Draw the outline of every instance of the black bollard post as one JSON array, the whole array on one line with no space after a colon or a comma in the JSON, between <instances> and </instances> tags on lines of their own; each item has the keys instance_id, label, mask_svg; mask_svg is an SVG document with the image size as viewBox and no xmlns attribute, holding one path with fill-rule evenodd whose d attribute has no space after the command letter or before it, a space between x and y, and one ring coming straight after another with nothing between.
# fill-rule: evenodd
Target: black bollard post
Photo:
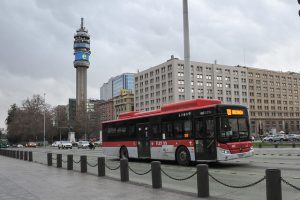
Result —
<instances>
[{"instance_id":1,"label":"black bollard post","mask_svg":"<svg viewBox=\"0 0 300 200\"><path fill-rule=\"evenodd\" d=\"M67 170L73 170L73 155L67 155Z\"/></svg>"},{"instance_id":2,"label":"black bollard post","mask_svg":"<svg viewBox=\"0 0 300 200\"><path fill-rule=\"evenodd\" d=\"M198 197L209 197L209 182L208 169L208 165L204 164L198 164L197 167L197 183Z\"/></svg>"},{"instance_id":3,"label":"black bollard post","mask_svg":"<svg viewBox=\"0 0 300 200\"><path fill-rule=\"evenodd\" d=\"M128 159L124 158L126 159L122 158L120 161L120 171L121 181L124 182L130 181L129 180L129 172L128 163Z\"/></svg>"},{"instance_id":4,"label":"black bollard post","mask_svg":"<svg viewBox=\"0 0 300 200\"><path fill-rule=\"evenodd\" d=\"M295 148L296 146L295 142L294 144L293 142L292 147Z\"/></svg>"},{"instance_id":5,"label":"black bollard post","mask_svg":"<svg viewBox=\"0 0 300 200\"><path fill-rule=\"evenodd\" d=\"M275 144L274 147L277 148L278 148L278 144Z\"/></svg>"},{"instance_id":6,"label":"black bollard post","mask_svg":"<svg viewBox=\"0 0 300 200\"><path fill-rule=\"evenodd\" d=\"M16 158L19 159L20 154L18 153L20 153L19 149L16 153Z\"/></svg>"},{"instance_id":7,"label":"black bollard post","mask_svg":"<svg viewBox=\"0 0 300 200\"><path fill-rule=\"evenodd\" d=\"M28 151L24 151L24 160L27 161L28 159Z\"/></svg>"},{"instance_id":8,"label":"black bollard post","mask_svg":"<svg viewBox=\"0 0 300 200\"><path fill-rule=\"evenodd\" d=\"M57 154L57 168L62 168L62 154Z\"/></svg>"},{"instance_id":9,"label":"black bollard post","mask_svg":"<svg viewBox=\"0 0 300 200\"><path fill-rule=\"evenodd\" d=\"M81 173L86 173L87 171L87 156L83 155L85 156L81 156Z\"/></svg>"},{"instance_id":10,"label":"black bollard post","mask_svg":"<svg viewBox=\"0 0 300 200\"><path fill-rule=\"evenodd\" d=\"M281 171L278 169L266 169L265 174L266 172L266 192L267 200L282 200L281 180Z\"/></svg>"},{"instance_id":11,"label":"black bollard post","mask_svg":"<svg viewBox=\"0 0 300 200\"><path fill-rule=\"evenodd\" d=\"M33 160L33 155L32 151L29 151L29 160L27 161L32 162Z\"/></svg>"},{"instance_id":12,"label":"black bollard post","mask_svg":"<svg viewBox=\"0 0 300 200\"><path fill-rule=\"evenodd\" d=\"M260 149L261 147L262 149L262 144L261 143L258 144Z\"/></svg>"},{"instance_id":13,"label":"black bollard post","mask_svg":"<svg viewBox=\"0 0 300 200\"><path fill-rule=\"evenodd\" d=\"M162 184L161 171L161 165L160 161L152 161L151 164L152 181L152 188L153 188L157 189L162 188Z\"/></svg>"},{"instance_id":14,"label":"black bollard post","mask_svg":"<svg viewBox=\"0 0 300 200\"><path fill-rule=\"evenodd\" d=\"M16 158L16 152L17 151L13 150L13 158Z\"/></svg>"},{"instance_id":15,"label":"black bollard post","mask_svg":"<svg viewBox=\"0 0 300 200\"><path fill-rule=\"evenodd\" d=\"M52 166L52 153L47 153L47 162L48 166Z\"/></svg>"},{"instance_id":16,"label":"black bollard post","mask_svg":"<svg viewBox=\"0 0 300 200\"><path fill-rule=\"evenodd\" d=\"M24 152L22 151L20 151L20 160L23 160L23 156Z\"/></svg>"},{"instance_id":17,"label":"black bollard post","mask_svg":"<svg viewBox=\"0 0 300 200\"><path fill-rule=\"evenodd\" d=\"M98 157L98 176L105 176L105 158L103 157Z\"/></svg>"}]
</instances>

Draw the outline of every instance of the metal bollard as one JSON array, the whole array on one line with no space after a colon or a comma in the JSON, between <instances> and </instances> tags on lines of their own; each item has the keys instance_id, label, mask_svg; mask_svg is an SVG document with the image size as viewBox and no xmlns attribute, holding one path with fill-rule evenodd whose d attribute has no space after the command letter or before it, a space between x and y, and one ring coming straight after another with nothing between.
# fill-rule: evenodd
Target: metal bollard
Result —
<instances>
[{"instance_id":1,"label":"metal bollard","mask_svg":"<svg viewBox=\"0 0 300 200\"><path fill-rule=\"evenodd\" d=\"M73 170L73 155L67 155L67 170Z\"/></svg>"},{"instance_id":2,"label":"metal bollard","mask_svg":"<svg viewBox=\"0 0 300 200\"><path fill-rule=\"evenodd\" d=\"M62 154L57 154L57 168L62 168Z\"/></svg>"},{"instance_id":3,"label":"metal bollard","mask_svg":"<svg viewBox=\"0 0 300 200\"><path fill-rule=\"evenodd\" d=\"M33 160L33 154L31 150L29 153L29 160L27 161L32 162Z\"/></svg>"},{"instance_id":4,"label":"metal bollard","mask_svg":"<svg viewBox=\"0 0 300 200\"><path fill-rule=\"evenodd\" d=\"M19 159L20 153L19 149L17 152L16 150L16 159Z\"/></svg>"},{"instance_id":5,"label":"metal bollard","mask_svg":"<svg viewBox=\"0 0 300 200\"><path fill-rule=\"evenodd\" d=\"M295 148L296 146L295 142L294 144L293 142L292 147Z\"/></svg>"},{"instance_id":6,"label":"metal bollard","mask_svg":"<svg viewBox=\"0 0 300 200\"><path fill-rule=\"evenodd\" d=\"M274 147L277 148L278 148L278 144L275 144Z\"/></svg>"},{"instance_id":7,"label":"metal bollard","mask_svg":"<svg viewBox=\"0 0 300 200\"><path fill-rule=\"evenodd\" d=\"M98 176L100 177L101 176L105 176L105 158L103 157L98 157Z\"/></svg>"},{"instance_id":8,"label":"metal bollard","mask_svg":"<svg viewBox=\"0 0 300 200\"><path fill-rule=\"evenodd\" d=\"M24 151L24 160L27 161L28 159L28 152L26 151Z\"/></svg>"},{"instance_id":9,"label":"metal bollard","mask_svg":"<svg viewBox=\"0 0 300 200\"><path fill-rule=\"evenodd\" d=\"M12 153L14 159L15 157L16 159L16 151L14 149Z\"/></svg>"},{"instance_id":10,"label":"metal bollard","mask_svg":"<svg viewBox=\"0 0 300 200\"><path fill-rule=\"evenodd\" d=\"M266 192L267 200L282 200L281 180L281 171L278 169L266 169L265 174L266 172Z\"/></svg>"},{"instance_id":11,"label":"metal bollard","mask_svg":"<svg viewBox=\"0 0 300 200\"><path fill-rule=\"evenodd\" d=\"M198 197L209 197L209 182L208 169L208 165L204 164L198 164L197 167L197 185Z\"/></svg>"},{"instance_id":12,"label":"metal bollard","mask_svg":"<svg viewBox=\"0 0 300 200\"><path fill-rule=\"evenodd\" d=\"M52 166L52 153L47 153L47 162L48 166Z\"/></svg>"},{"instance_id":13,"label":"metal bollard","mask_svg":"<svg viewBox=\"0 0 300 200\"><path fill-rule=\"evenodd\" d=\"M259 148L262 148L262 144L260 143L258 144Z\"/></svg>"},{"instance_id":14,"label":"metal bollard","mask_svg":"<svg viewBox=\"0 0 300 200\"><path fill-rule=\"evenodd\" d=\"M81 173L86 173L87 171L87 156L83 155L85 156L81 156Z\"/></svg>"},{"instance_id":15,"label":"metal bollard","mask_svg":"<svg viewBox=\"0 0 300 200\"><path fill-rule=\"evenodd\" d=\"M24 160L23 159L24 152L22 151L20 151L20 160Z\"/></svg>"},{"instance_id":16,"label":"metal bollard","mask_svg":"<svg viewBox=\"0 0 300 200\"><path fill-rule=\"evenodd\" d=\"M162 184L161 171L161 165L160 161L152 161L151 164L152 181L152 187L156 189L162 188Z\"/></svg>"},{"instance_id":17,"label":"metal bollard","mask_svg":"<svg viewBox=\"0 0 300 200\"><path fill-rule=\"evenodd\" d=\"M129 172L128 163L128 159L124 158L126 159L122 158L120 161L120 171L121 181L124 182L130 181L129 180Z\"/></svg>"}]
</instances>

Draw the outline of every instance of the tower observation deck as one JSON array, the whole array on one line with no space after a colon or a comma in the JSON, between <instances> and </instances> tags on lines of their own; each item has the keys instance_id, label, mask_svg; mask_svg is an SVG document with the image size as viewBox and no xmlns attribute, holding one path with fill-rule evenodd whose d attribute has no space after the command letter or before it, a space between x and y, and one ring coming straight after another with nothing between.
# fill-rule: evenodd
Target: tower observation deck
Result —
<instances>
[{"instance_id":1,"label":"tower observation deck","mask_svg":"<svg viewBox=\"0 0 300 200\"><path fill-rule=\"evenodd\" d=\"M81 18L81 25L79 29L76 32L74 36L74 47L73 45L75 59L74 62L74 66L76 69L76 105L77 107L81 105L84 106L86 105L87 97L87 68L88 70L90 64L89 59L90 53L91 55L90 48L90 34L89 36L88 31L84 26L84 20L85 19Z\"/></svg>"}]
</instances>

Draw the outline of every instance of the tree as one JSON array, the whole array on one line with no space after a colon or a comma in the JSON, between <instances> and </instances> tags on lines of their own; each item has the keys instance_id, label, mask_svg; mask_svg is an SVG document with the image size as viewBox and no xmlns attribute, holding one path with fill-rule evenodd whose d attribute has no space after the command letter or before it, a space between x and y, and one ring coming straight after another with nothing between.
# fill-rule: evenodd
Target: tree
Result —
<instances>
[{"instance_id":1,"label":"tree","mask_svg":"<svg viewBox=\"0 0 300 200\"><path fill-rule=\"evenodd\" d=\"M53 135L54 128L53 130L52 119L53 113L49 105L45 105L43 97L39 95L33 95L31 99L27 98L27 99L23 101L22 105L20 108L14 104L11 107L8 112L8 116L6 120L8 132L8 138L12 143L34 141L42 141L44 133L44 111L45 113L45 124L47 136Z\"/></svg>"}]
</instances>

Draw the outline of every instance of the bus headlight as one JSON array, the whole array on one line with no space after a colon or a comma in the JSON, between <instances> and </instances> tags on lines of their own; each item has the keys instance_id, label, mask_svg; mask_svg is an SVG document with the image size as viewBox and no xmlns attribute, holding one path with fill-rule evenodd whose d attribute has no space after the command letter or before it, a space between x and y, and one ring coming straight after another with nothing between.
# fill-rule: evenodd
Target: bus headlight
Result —
<instances>
[{"instance_id":1,"label":"bus headlight","mask_svg":"<svg viewBox=\"0 0 300 200\"><path fill-rule=\"evenodd\" d=\"M221 149L221 153L226 154L230 154L230 151L229 150Z\"/></svg>"}]
</instances>

